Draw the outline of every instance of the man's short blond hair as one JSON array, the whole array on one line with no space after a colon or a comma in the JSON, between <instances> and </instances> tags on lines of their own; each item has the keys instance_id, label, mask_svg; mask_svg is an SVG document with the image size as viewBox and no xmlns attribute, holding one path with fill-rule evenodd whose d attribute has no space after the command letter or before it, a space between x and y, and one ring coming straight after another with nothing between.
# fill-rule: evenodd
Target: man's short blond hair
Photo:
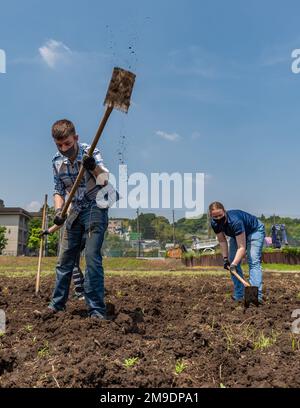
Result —
<instances>
[{"instance_id":1,"label":"man's short blond hair","mask_svg":"<svg viewBox=\"0 0 300 408\"><path fill-rule=\"evenodd\" d=\"M63 140L72 135L76 136L76 132L74 124L69 120L65 119L62 119L55 122L52 127L52 135L55 140Z\"/></svg>"}]
</instances>

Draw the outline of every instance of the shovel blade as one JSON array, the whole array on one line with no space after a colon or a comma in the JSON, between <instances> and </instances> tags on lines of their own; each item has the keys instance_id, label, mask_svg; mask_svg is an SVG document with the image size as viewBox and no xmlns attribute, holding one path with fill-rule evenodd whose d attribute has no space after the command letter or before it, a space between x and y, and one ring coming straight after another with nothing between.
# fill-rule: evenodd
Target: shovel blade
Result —
<instances>
[{"instance_id":1,"label":"shovel blade","mask_svg":"<svg viewBox=\"0 0 300 408\"><path fill-rule=\"evenodd\" d=\"M113 320L116 316L116 314L115 305L109 302L107 303L106 304L106 316L107 320Z\"/></svg>"},{"instance_id":2,"label":"shovel blade","mask_svg":"<svg viewBox=\"0 0 300 408\"><path fill-rule=\"evenodd\" d=\"M244 300L244 304L246 308L252 303L257 306L259 305L258 298L258 287L254 286L248 286L250 287L245 287Z\"/></svg>"},{"instance_id":3,"label":"shovel blade","mask_svg":"<svg viewBox=\"0 0 300 408\"><path fill-rule=\"evenodd\" d=\"M112 77L109 85L104 103L108 107L112 107L120 110L126 113L129 109L131 96L136 76L134 73L125 70L121 68L115 67L113 71Z\"/></svg>"}]
</instances>

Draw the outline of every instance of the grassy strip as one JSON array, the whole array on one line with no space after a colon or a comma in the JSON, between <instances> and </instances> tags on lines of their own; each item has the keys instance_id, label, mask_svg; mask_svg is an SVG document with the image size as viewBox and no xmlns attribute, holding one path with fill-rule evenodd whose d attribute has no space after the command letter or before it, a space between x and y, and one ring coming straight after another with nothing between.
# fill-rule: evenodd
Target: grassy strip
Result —
<instances>
[{"instance_id":1,"label":"grassy strip","mask_svg":"<svg viewBox=\"0 0 300 408\"><path fill-rule=\"evenodd\" d=\"M105 269L118 270L144 270L155 269L159 270L172 268L173 269L183 269L184 267L180 260L158 260L154 259L152 260L131 258L127 258L103 258L103 264ZM0 270L29 270L37 268L38 261L38 257L16 257L0 256ZM55 269L57 261L57 257L44 257L42 260L42 268L46 270ZM82 264L84 264L84 260L82 260Z\"/></svg>"},{"instance_id":2,"label":"grassy strip","mask_svg":"<svg viewBox=\"0 0 300 408\"><path fill-rule=\"evenodd\" d=\"M179 262L172 262L160 260L147 260L132 258L104 258L103 262L106 275L111 276L161 276L162 274L176 276L186 275L190 276L207 275L222 275L226 276L228 272L224 271L222 267L201 267L197 266L192 268L186 268ZM12 276L16 277L33 276L36 274L38 261L37 257L10 257L0 256L0 276ZM300 273L300 265L272 264L263 264L263 269L265 272L296 273ZM57 257L50 257L42 259L42 275L45 276L54 274L57 261ZM248 265L243 265L243 270L248 274Z\"/></svg>"},{"instance_id":3,"label":"grassy strip","mask_svg":"<svg viewBox=\"0 0 300 408\"><path fill-rule=\"evenodd\" d=\"M266 271L271 271L288 272L300 272L300 265L279 264L263 264L263 270Z\"/></svg>"},{"instance_id":4,"label":"grassy strip","mask_svg":"<svg viewBox=\"0 0 300 408\"><path fill-rule=\"evenodd\" d=\"M173 277L192 276L196 277L205 276L225 276L229 274L225 272L227 271L211 270L200 271L198 270L178 270L174 271L162 270L150 270L146 271L140 270L126 270L122 271L118 270L105 270L105 276L112 277L155 277L155 276L159 277L164 276L168 277L172 276ZM27 277L28 278L36 276L36 271L30 271L0 271L0 277L21 278ZM54 270L45 270L41 272L41 277L53 276L53 278L55 274Z\"/></svg>"}]
</instances>

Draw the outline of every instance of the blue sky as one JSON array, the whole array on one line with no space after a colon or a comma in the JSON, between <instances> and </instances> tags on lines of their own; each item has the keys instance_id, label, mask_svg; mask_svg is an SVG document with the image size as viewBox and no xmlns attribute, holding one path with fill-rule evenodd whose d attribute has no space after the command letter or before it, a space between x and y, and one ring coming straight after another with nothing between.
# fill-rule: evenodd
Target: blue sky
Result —
<instances>
[{"instance_id":1,"label":"blue sky","mask_svg":"<svg viewBox=\"0 0 300 408\"><path fill-rule=\"evenodd\" d=\"M7 206L20 206L31 210L42 201L45 193L52 194L51 158L56 151L50 133L52 123L63 116L73 120L82 141L91 142L103 111L103 102L113 66L118 66L135 71L137 78L129 114L113 112L99 145L106 165L116 175L120 158L127 164L129 173L142 172L148 175L152 172L202 172L206 173L205 190L205 205L214 200L222 201L229 208L240 208L256 214L277 214L300 218L300 191L296 176L299 162L300 142L298 137L300 76L291 72L292 50L300 47L299 2L291 0L284 2L271 0L244 2L239 0L217 1L162 1L73 1L1 0L0 25L0 48L6 52L7 72L0 75L0 135L2 157L0 163L0 196ZM111 210L111 216L132 216L135 211ZM171 216L171 211L160 211L163 215ZM178 209L176 219L184 214Z\"/></svg>"}]
</instances>

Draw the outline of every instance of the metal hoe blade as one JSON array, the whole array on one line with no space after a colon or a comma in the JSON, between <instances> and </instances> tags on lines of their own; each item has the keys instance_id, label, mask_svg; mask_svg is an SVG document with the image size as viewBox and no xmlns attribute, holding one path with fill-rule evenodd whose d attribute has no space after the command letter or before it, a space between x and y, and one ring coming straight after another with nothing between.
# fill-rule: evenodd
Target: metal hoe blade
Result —
<instances>
[{"instance_id":1,"label":"metal hoe blade","mask_svg":"<svg viewBox=\"0 0 300 408\"><path fill-rule=\"evenodd\" d=\"M108 89L104 103L108 107L115 108L127 113L130 105L130 100L135 80L136 75L129 71L127 71L121 68L115 67L112 76Z\"/></svg>"},{"instance_id":2,"label":"metal hoe blade","mask_svg":"<svg viewBox=\"0 0 300 408\"><path fill-rule=\"evenodd\" d=\"M258 300L258 287L254 286L247 286L249 287L245 287L244 298L244 305L247 309L249 307L251 303L252 303L257 306L259 305Z\"/></svg>"}]
</instances>

